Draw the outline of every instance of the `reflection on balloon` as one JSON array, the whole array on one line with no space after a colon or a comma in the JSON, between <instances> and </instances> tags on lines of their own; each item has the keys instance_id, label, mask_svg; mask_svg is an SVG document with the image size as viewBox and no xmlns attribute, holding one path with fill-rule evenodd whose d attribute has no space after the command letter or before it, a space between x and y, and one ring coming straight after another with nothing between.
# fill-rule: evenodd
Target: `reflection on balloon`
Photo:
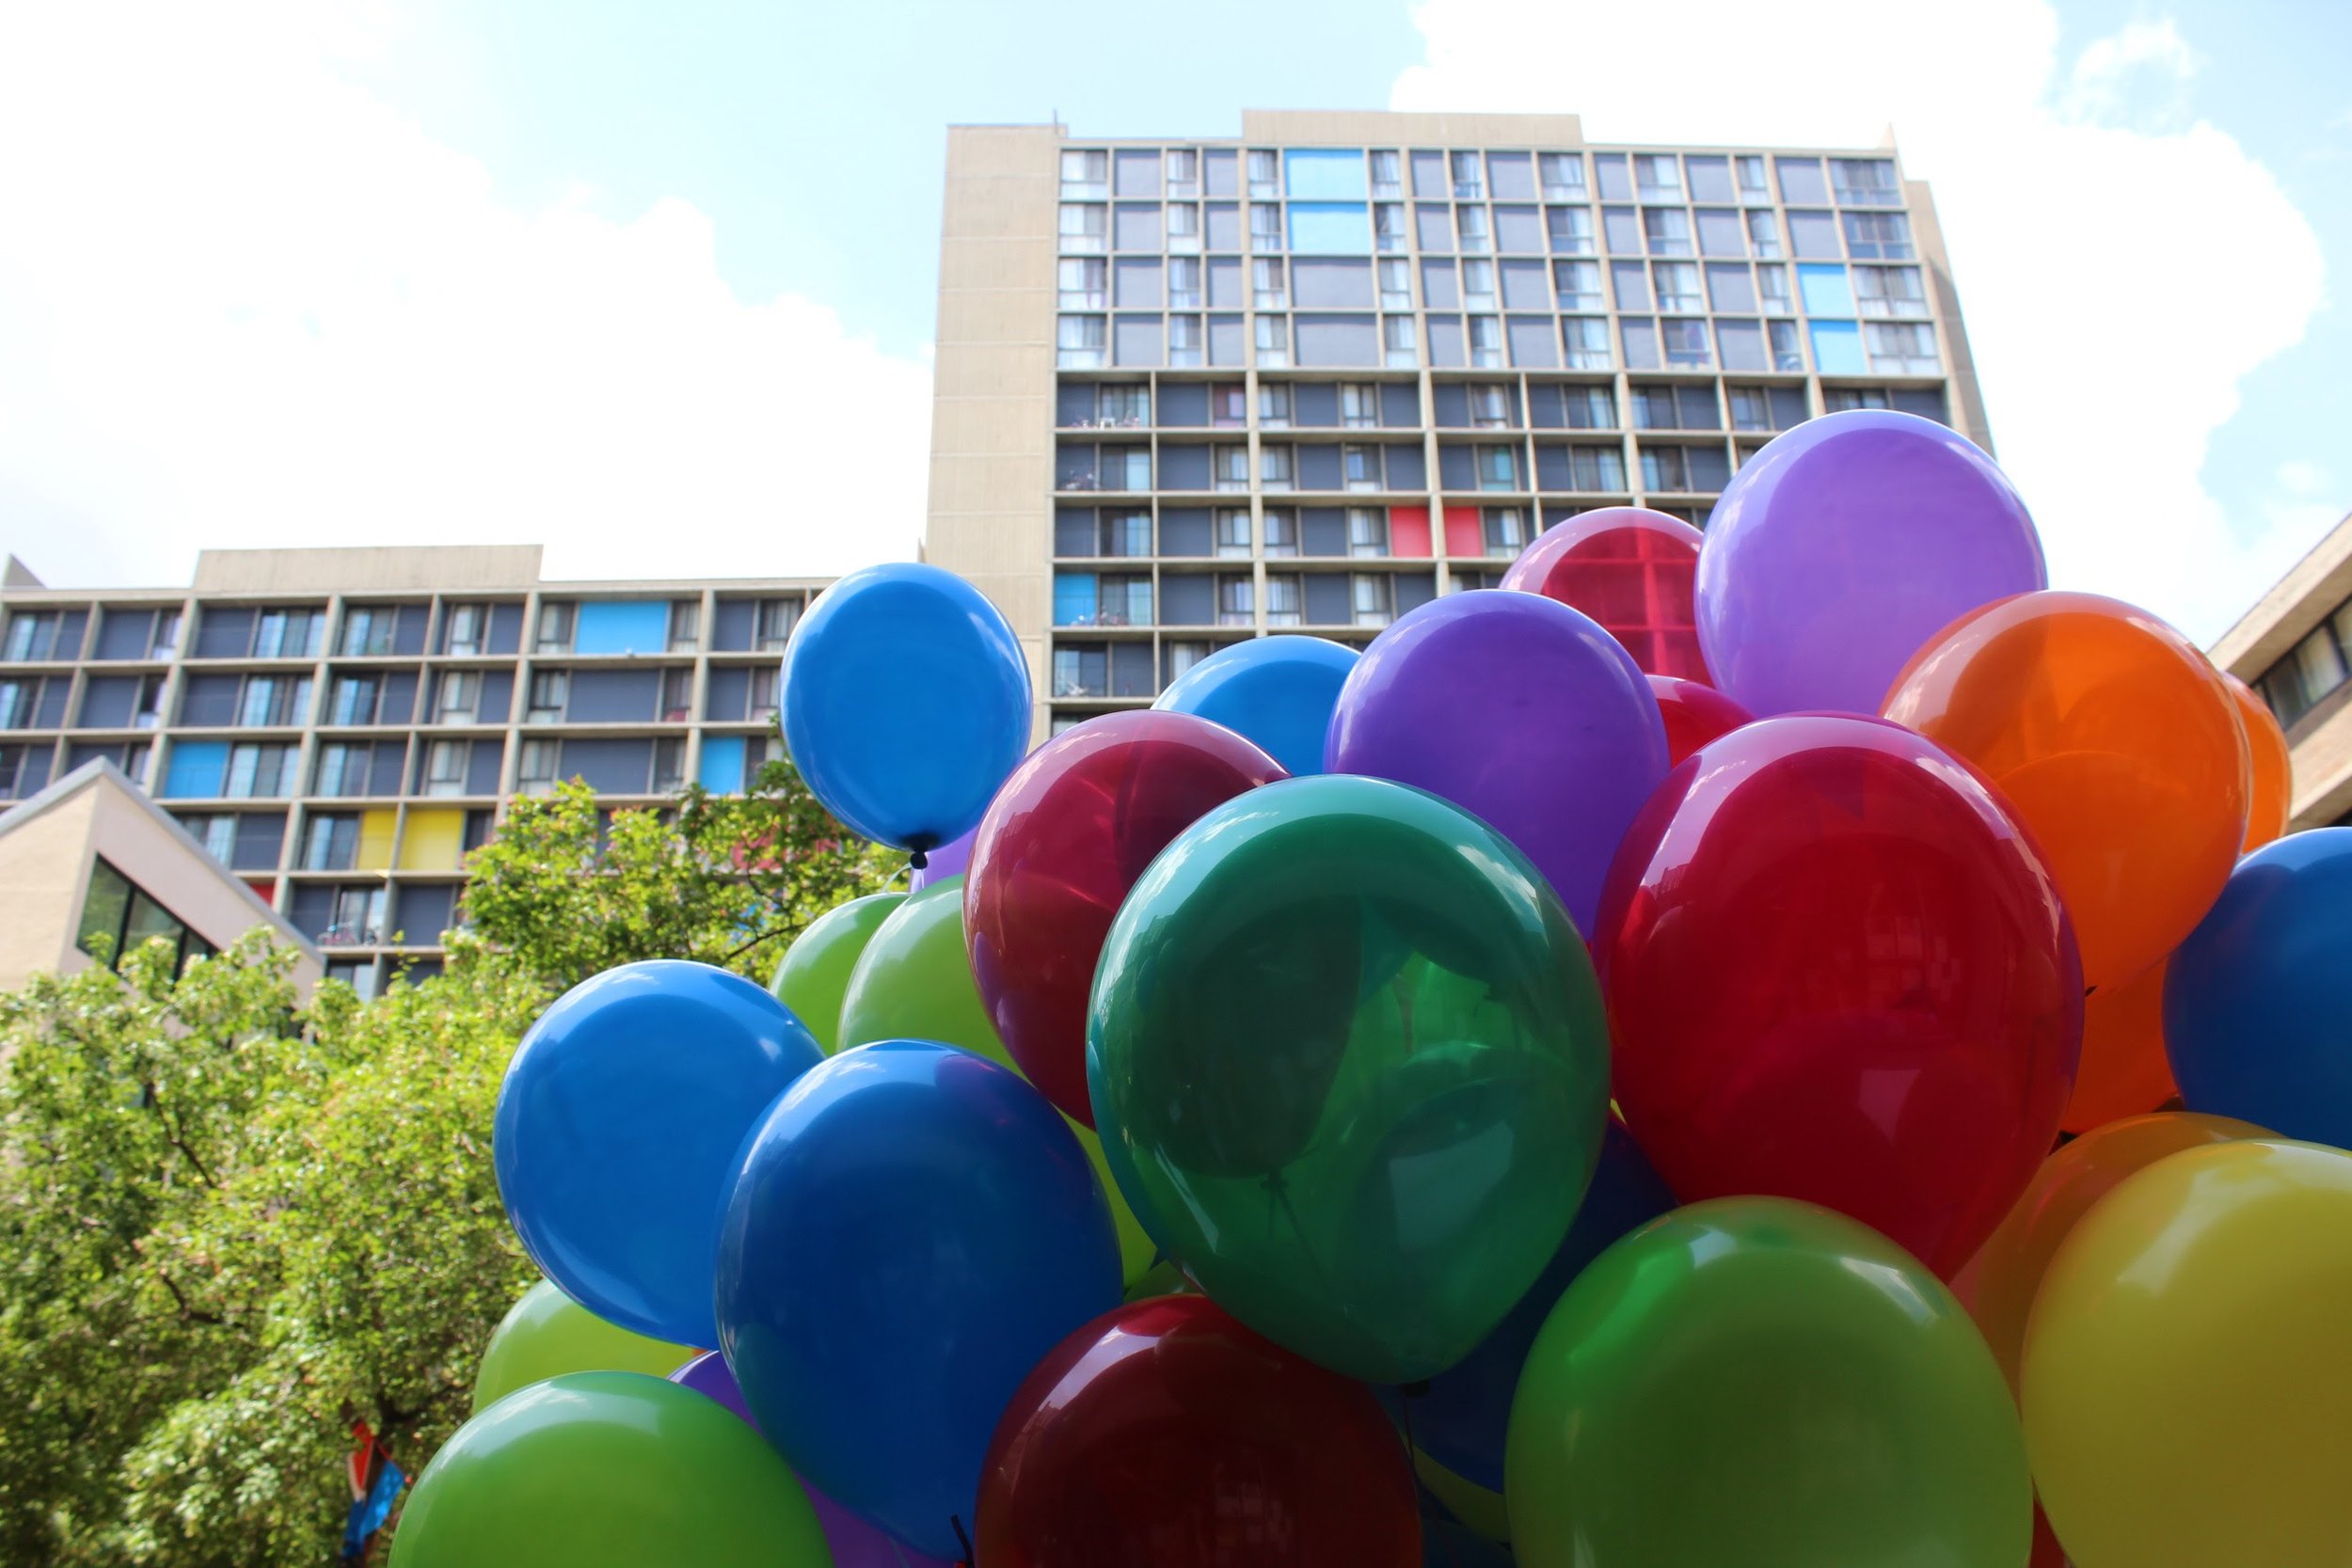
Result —
<instances>
[{"instance_id":1,"label":"reflection on balloon","mask_svg":"<svg viewBox=\"0 0 2352 1568\"><path fill-rule=\"evenodd\" d=\"M2248 853L2285 834L2293 801L2291 752L2283 730L2269 707L2243 680L2223 671L2221 677L2233 700L2249 752L2251 770L2248 827L2240 853Z\"/></svg>"},{"instance_id":2,"label":"reflection on balloon","mask_svg":"<svg viewBox=\"0 0 2352 1568\"><path fill-rule=\"evenodd\" d=\"M1701 746L1752 721L1754 716L1728 696L1698 682L1651 674L1646 679L1661 714L1668 743L1670 766L1677 766Z\"/></svg>"},{"instance_id":3,"label":"reflection on balloon","mask_svg":"<svg viewBox=\"0 0 2352 1568\"><path fill-rule=\"evenodd\" d=\"M1234 642L1198 661L1171 681L1152 705L1159 710L1190 714L1232 729L1265 752L1292 777L1323 772L1325 737L1341 687L1359 657L1356 650L1327 639L1280 634Z\"/></svg>"},{"instance_id":4,"label":"reflection on balloon","mask_svg":"<svg viewBox=\"0 0 2352 1568\"><path fill-rule=\"evenodd\" d=\"M1624 647L1645 673L1705 684L1708 678L1694 626L1693 587L1703 535L1689 523L1647 508L1608 507L1580 513L1550 526L1522 551L1504 575L1502 588L1538 594L1576 609L1598 624Z\"/></svg>"}]
</instances>

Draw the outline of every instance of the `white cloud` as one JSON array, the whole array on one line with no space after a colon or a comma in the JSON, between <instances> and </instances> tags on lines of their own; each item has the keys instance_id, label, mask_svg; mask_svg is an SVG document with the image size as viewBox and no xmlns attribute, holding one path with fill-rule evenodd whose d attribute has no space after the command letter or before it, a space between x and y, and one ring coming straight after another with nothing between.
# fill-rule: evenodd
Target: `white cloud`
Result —
<instances>
[{"instance_id":1,"label":"white cloud","mask_svg":"<svg viewBox=\"0 0 2352 1568\"><path fill-rule=\"evenodd\" d=\"M398 19L383 6L287 0L197 6L77 2L0 8L0 540L55 582L179 582L199 544L546 542L551 575L798 575L910 556L922 528L930 369L854 339L822 305L789 295L745 302L719 277L708 217L670 198L624 222L596 215L582 195L531 213L501 204L487 170L353 84L338 68L382 46Z\"/></svg>"},{"instance_id":2,"label":"white cloud","mask_svg":"<svg viewBox=\"0 0 2352 1568\"><path fill-rule=\"evenodd\" d=\"M2318 238L2269 173L2226 134L2201 120L2169 131L2143 124L2152 83L2165 115L2196 57L2170 24L2135 24L2061 64L2057 17L2042 0L1981 0L1964 11L1869 0L1812 0L1800 17L1741 0L1696 0L1677 12L1676 44L1661 56L1653 16L1638 8L1566 7L1532 0L1429 0L1415 11L1427 56L1395 82L1393 107L1578 112L1594 140L1764 142L1869 147L1893 124L1907 172L1933 188L1999 454L2036 514L2057 584L2110 593L2168 616L2200 638L2219 633L2312 541L2311 508L2265 507L2259 516L2231 518L2200 481L2210 437L2238 411L2240 379L2302 337L2322 298ZM2210 261L2217 240L2233 261L2226 274Z\"/></svg>"}]
</instances>

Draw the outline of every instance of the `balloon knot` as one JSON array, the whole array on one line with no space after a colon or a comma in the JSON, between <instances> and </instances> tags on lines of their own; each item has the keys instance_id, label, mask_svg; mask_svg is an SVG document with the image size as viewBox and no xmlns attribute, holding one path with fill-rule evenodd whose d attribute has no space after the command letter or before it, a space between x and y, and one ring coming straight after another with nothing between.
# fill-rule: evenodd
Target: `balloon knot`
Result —
<instances>
[{"instance_id":1,"label":"balloon knot","mask_svg":"<svg viewBox=\"0 0 2352 1568\"><path fill-rule=\"evenodd\" d=\"M1399 1386L1399 1393L1407 1398L1424 1398L1431 1392L1431 1383L1426 1378Z\"/></svg>"},{"instance_id":2,"label":"balloon knot","mask_svg":"<svg viewBox=\"0 0 2352 1568\"><path fill-rule=\"evenodd\" d=\"M928 864L928 857L925 850L921 848L915 848L911 855L910 865L913 870L924 870Z\"/></svg>"}]
</instances>

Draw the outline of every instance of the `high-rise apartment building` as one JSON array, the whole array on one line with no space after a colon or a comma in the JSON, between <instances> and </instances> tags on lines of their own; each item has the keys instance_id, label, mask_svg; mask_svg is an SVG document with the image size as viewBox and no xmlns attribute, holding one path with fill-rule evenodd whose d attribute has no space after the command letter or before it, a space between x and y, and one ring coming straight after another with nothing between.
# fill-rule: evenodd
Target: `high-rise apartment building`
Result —
<instances>
[{"instance_id":1,"label":"high-rise apartment building","mask_svg":"<svg viewBox=\"0 0 2352 1568\"><path fill-rule=\"evenodd\" d=\"M580 777L613 806L660 803L691 779L716 791L739 791L772 752L781 650L820 578L624 582L542 582L538 546L208 551L200 555L192 588L71 591L46 588L12 560L0 593L0 802L31 799L51 781L101 757L119 768L327 957L327 973L372 990L402 964L437 968L443 932L454 919L462 856L486 837L504 800Z\"/></svg>"},{"instance_id":2,"label":"high-rise apartment building","mask_svg":"<svg viewBox=\"0 0 2352 1568\"><path fill-rule=\"evenodd\" d=\"M1637 502L1704 525L1717 491L1776 432L1834 409L1891 406L1937 420L1991 445L1930 193L1902 175L1896 150L1587 145L1575 117L1252 111L1238 139L1090 140L1056 126L959 127L949 133L927 558L975 579L1005 609L1031 654L1041 731L1150 699L1187 666L1236 639L1295 629L1357 643L1434 594L1490 586L1533 533L1583 509Z\"/></svg>"}]
</instances>

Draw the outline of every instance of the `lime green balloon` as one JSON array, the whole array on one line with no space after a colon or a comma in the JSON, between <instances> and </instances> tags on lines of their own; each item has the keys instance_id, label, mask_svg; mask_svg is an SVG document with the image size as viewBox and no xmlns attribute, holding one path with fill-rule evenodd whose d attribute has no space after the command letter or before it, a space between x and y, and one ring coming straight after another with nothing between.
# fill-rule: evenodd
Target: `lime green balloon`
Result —
<instances>
[{"instance_id":1,"label":"lime green balloon","mask_svg":"<svg viewBox=\"0 0 2352 1568\"><path fill-rule=\"evenodd\" d=\"M831 1559L819 1520L795 1475L749 1424L706 1395L638 1372L571 1373L513 1393L467 1422L427 1465L405 1504L394 1539L389 1568L447 1568L495 1564L501 1568L644 1568L653 1563L706 1568L830 1568Z\"/></svg>"},{"instance_id":2,"label":"lime green balloon","mask_svg":"<svg viewBox=\"0 0 2352 1568\"><path fill-rule=\"evenodd\" d=\"M1460 1362L1522 1297L1558 1249L1591 1175L1606 1125L1607 1037L1591 961L1557 898L1525 858L1489 826L1432 795L1384 780L1329 774L1276 783L1216 807L1171 843L1130 893L1105 942L1089 1021L1090 1097L1114 1164L1163 1245L1219 1304L1263 1334L1338 1371L1374 1383L1413 1383Z\"/></svg>"},{"instance_id":3,"label":"lime green balloon","mask_svg":"<svg viewBox=\"0 0 2352 1568\"><path fill-rule=\"evenodd\" d=\"M816 920L790 943L768 989L803 1022L828 1053L834 1051L843 1001L856 962L873 935L908 895L900 893L879 893L848 901Z\"/></svg>"},{"instance_id":4,"label":"lime green balloon","mask_svg":"<svg viewBox=\"0 0 2352 1568\"><path fill-rule=\"evenodd\" d=\"M1476 1535L1503 1545L1510 1544L1509 1524L1505 1501L1502 1495L1460 1476L1417 1449L1413 1458L1418 1476L1433 1497Z\"/></svg>"},{"instance_id":5,"label":"lime green balloon","mask_svg":"<svg viewBox=\"0 0 2352 1568\"><path fill-rule=\"evenodd\" d=\"M569 1299L551 1282L542 1280L524 1294L495 1330L479 1368L471 1408L478 1413L520 1387L565 1373L609 1370L643 1372L663 1377L697 1354L694 1350L656 1340L609 1323Z\"/></svg>"},{"instance_id":6,"label":"lime green balloon","mask_svg":"<svg viewBox=\"0 0 2352 1568\"><path fill-rule=\"evenodd\" d=\"M1026 1079L997 1035L970 970L963 930L963 876L937 880L904 897L874 931L852 971L843 1001L835 1050L893 1038L925 1039L957 1046L980 1055ZM1124 1281L1132 1286L1152 1267L1158 1251L1114 1179L1096 1132L1065 1117L1104 1188L1118 1233Z\"/></svg>"},{"instance_id":7,"label":"lime green balloon","mask_svg":"<svg viewBox=\"0 0 2352 1568\"><path fill-rule=\"evenodd\" d=\"M1839 1214L1788 1199L1737 1196L1681 1209L1618 1242L1583 1271L1547 1319L1521 1371L1507 1433L1504 1483L1514 1548L1525 1568L2021 1568L2031 1551L2032 1495L2021 1426L2000 1370L1967 1313L1925 1266L1875 1231Z\"/></svg>"}]
</instances>

